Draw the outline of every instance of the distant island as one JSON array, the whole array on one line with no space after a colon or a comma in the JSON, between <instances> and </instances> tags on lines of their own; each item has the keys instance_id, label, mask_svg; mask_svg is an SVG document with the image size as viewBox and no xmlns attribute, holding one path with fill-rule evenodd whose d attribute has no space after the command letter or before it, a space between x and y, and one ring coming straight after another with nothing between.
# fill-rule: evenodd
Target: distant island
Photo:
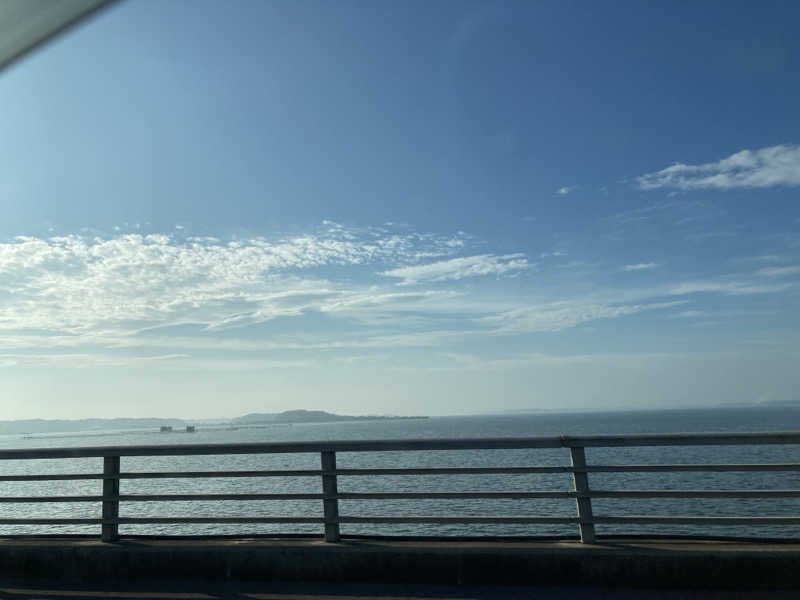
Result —
<instances>
[{"instance_id":1,"label":"distant island","mask_svg":"<svg viewBox=\"0 0 800 600\"><path fill-rule=\"evenodd\" d=\"M388 416L378 415L356 416L340 415L318 410L306 410L300 409L274 413L252 413L233 419L233 423L250 425L255 424L280 423L313 423L374 420L423 419L428 418L420 416Z\"/></svg>"},{"instance_id":2,"label":"distant island","mask_svg":"<svg viewBox=\"0 0 800 600\"><path fill-rule=\"evenodd\" d=\"M106 419L91 418L70 420L58 419L35 419L0 421L0 435L43 433L59 433L143 429L160 430L163 426L178 429L200 422L201 420L157 418L110 418ZM253 413L231 419L213 420L219 425L250 426L272 424L315 423L407 419L428 419L424 416L387 416L379 415L357 416L340 415L318 410L304 410L300 409L274 413Z\"/></svg>"}]
</instances>

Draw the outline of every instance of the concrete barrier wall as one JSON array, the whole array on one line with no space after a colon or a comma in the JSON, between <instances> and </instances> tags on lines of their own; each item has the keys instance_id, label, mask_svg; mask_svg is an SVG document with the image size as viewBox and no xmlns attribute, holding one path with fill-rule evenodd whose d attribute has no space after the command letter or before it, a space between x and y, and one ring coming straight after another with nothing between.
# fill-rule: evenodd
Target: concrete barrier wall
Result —
<instances>
[{"instance_id":1,"label":"concrete barrier wall","mask_svg":"<svg viewBox=\"0 0 800 600\"><path fill-rule=\"evenodd\" d=\"M490 585L599 586L702 588L800 588L800 544L732 544L705 542L636 541L588 546L572 542L434 542L350 541L340 544L327 544L314 540L217 540L195 541L127 539L113 545L90 540L27 540L0 541L0 573L6 576L63 578L82 581L115 578L172 578L401 583L419 583L449 585Z\"/></svg>"}]
</instances>

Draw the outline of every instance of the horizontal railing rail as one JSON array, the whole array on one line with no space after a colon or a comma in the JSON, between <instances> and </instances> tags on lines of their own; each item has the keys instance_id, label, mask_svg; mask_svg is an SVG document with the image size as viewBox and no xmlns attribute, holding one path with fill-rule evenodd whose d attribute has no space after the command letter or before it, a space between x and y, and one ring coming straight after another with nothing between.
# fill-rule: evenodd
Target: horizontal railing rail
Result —
<instances>
[{"instance_id":1,"label":"horizontal railing rail","mask_svg":"<svg viewBox=\"0 0 800 600\"><path fill-rule=\"evenodd\" d=\"M800 463L694 464L590 464L586 457L586 448L669 446L772 445L800 444L800 432L776 432L772 433L726 433L506 438L375 440L259 443L121 446L0 450L0 461L76 458L103 458L103 473L0 474L0 482L21 482L102 480L102 494L93 495L33 496L0 496L0 525L101 525L103 541L112 542L119 538L119 525L170 524L322 524L327 542L338 542L342 524L541 524L578 525L582 542L595 542L595 525L799 525L800 516L594 516L592 499L696 498L721 499L800 498L800 489L644 489L604 490L590 487L590 473L683 472L800 472ZM564 499L576 502L576 516L526 515L372 516L339 514L339 501L422 500L445 500L450 499ZM540 449L568 449L571 465L337 468L335 454L347 452L387 452ZM412 491L340 492L337 485L340 477L467 475L521 475L570 473L573 481L572 490ZM261 454L319 453L321 469L198 471L121 471L121 457L144 457ZM120 494L121 480L238 478L283 477L318 477L322 484L320 492L254 493ZM150 502L294 501L299 500L323 501L323 516L150 516L130 517L118 515L120 504ZM99 503L103 507L100 518L4 518L2 504Z\"/></svg>"}]
</instances>

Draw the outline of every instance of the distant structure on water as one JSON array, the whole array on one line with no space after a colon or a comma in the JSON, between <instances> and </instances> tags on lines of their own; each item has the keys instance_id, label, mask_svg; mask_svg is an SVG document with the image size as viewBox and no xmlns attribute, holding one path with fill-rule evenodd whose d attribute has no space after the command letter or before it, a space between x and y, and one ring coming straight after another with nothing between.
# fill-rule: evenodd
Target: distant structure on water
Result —
<instances>
[{"instance_id":1,"label":"distant structure on water","mask_svg":"<svg viewBox=\"0 0 800 600\"><path fill-rule=\"evenodd\" d=\"M160 433L171 433L174 431L173 426L160 426ZM185 433L196 433L196 426L192 425L186 425L185 428Z\"/></svg>"}]
</instances>

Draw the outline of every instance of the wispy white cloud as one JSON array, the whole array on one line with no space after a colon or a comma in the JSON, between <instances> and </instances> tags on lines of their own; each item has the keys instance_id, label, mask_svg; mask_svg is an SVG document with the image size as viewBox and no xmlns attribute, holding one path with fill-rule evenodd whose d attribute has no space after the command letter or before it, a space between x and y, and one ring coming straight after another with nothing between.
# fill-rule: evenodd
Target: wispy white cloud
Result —
<instances>
[{"instance_id":1,"label":"wispy white cloud","mask_svg":"<svg viewBox=\"0 0 800 600\"><path fill-rule=\"evenodd\" d=\"M671 188L683 190L712 189L724 190L742 188L764 188L778 186L800 186L800 146L790 145L780 145L754 150L743 150L716 162L693 165L678 163L656 172L643 175L636 179L639 189L648 190L663 188Z\"/></svg>"},{"instance_id":2,"label":"wispy white cloud","mask_svg":"<svg viewBox=\"0 0 800 600\"><path fill-rule=\"evenodd\" d=\"M105 368L128 368L146 366L150 369L166 368L171 371L178 370L196 371L201 370L221 370L225 371L264 370L295 368L307 369L320 366L319 361L309 359L295 360L283 360L256 358L230 357L226 359L207 359L182 355L146 356L117 356L106 353L64 353L58 354L51 353L38 355L26 354L16 354L0 355L0 368L5 367L23 368L28 367L82 369Z\"/></svg>"},{"instance_id":3,"label":"wispy white cloud","mask_svg":"<svg viewBox=\"0 0 800 600\"><path fill-rule=\"evenodd\" d=\"M468 277L492 275L499 276L506 273L526 269L532 266L522 254L514 254L499 256L491 254L484 254L467 257L455 258L422 265L407 266L384 271L381 275L403 279L397 285L410 285L422 282L437 282L449 280L458 280Z\"/></svg>"},{"instance_id":4,"label":"wispy white cloud","mask_svg":"<svg viewBox=\"0 0 800 600\"><path fill-rule=\"evenodd\" d=\"M671 284L667 281L648 289L611 287L590 277L575 287L565 271L542 273L559 279L557 288L547 281L527 281L500 291L492 284L491 294L451 282L483 276L507 277L535 267L524 254L469 253L479 244L461 232L454 236L413 233L405 226L357 229L328 222L318 229L300 234L224 241L215 237L122 233L109 237L78 236L20 237L0 244L0 364L27 367L48 364L81 367L148 365L179 368L224 362L224 368L289 368L311 362L399 349L428 354L427 348L444 349L494 336L557 332L604 319L616 319L686 303L674 297L704 292L731 295L774 293L800 288L800 282L765 278L793 275L786 262L749 265L748 273ZM634 271L656 268L657 263L638 263L624 268ZM594 264L572 262L564 266L572 268ZM280 317L285 321L252 328ZM767 266L784 271L753 270ZM546 256L564 256L557 249Z\"/></svg>"},{"instance_id":5,"label":"wispy white cloud","mask_svg":"<svg viewBox=\"0 0 800 600\"><path fill-rule=\"evenodd\" d=\"M401 284L453 281L468 277L518 272L531 266L522 254L452 257L463 252L468 235L442 236L410 232L403 226L358 230L327 221L317 231L289 236L247 238L223 241L215 237L123 233L104 238L75 235L45 238L19 237L0 245L0 348L26 351L22 356L4 356L4 362L32 366L48 363L103 366L164 361L171 365L209 355L287 351L320 352L365 349L435 346L487 331L474 326L474 318L513 306L504 299L465 298L463 292L441 288L399 292L384 276L402 278ZM269 338L243 333L244 328L280 318L305 316L316 325Z\"/></svg>"},{"instance_id":6,"label":"wispy white cloud","mask_svg":"<svg viewBox=\"0 0 800 600\"><path fill-rule=\"evenodd\" d=\"M773 310L759 309L734 309L730 310L715 310L711 311L705 310L689 310L670 315L669 318L676 319L692 319L713 317L714 319L725 318L752 317L756 316L773 315L777 313Z\"/></svg>"},{"instance_id":7,"label":"wispy white cloud","mask_svg":"<svg viewBox=\"0 0 800 600\"><path fill-rule=\"evenodd\" d=\"M685 300L665 302L624 305L620 304L604 304L579 301L568 301L528 306L504 312L500 314L484 317L482 321L496 326L495 333L513 333L554 332L575 327L587 322L603 319L612 319L651 310L663 309L685 304Z\"/></svg>"},{"instance_id":8,"label":"wispy white cloud","mask_svg":"<svg viewBox=\"0 0 800 600\"><path fill-rule=\"evenodd\" d=\"M758 275L772 277L783 277L798 274L800 274L800 266L796 265L794 266L772 267L760 269L755 273Z\"/></svg>"},{"instance_id":9,"label":"wispy white cloud","mask_svg":"<svg viewBox=\"0 0 800 600\"><path fill-rule=\"evenodd\" d=\"M674 285L669 288L667 293L671 295L688 295L698 293L720 293L726 295L739 295L760 294L777 293L798 287L796 283L773 284L761 284L748 281L732 281L710 280L704 281L700 280L681 283Z\"/></svg>"},{"instance_id":10,"label":"wispy white cloud","mask_svg":"<svg viewBox=\"0 0 800 600\"><path fill-rule=\"evenodd\" d=\"M672 318L695 318L704 317L708 315L708 311L694 310L689 310L687 311L683 311L669 316Z\"/></svg>"},{"instance_id":11,"label":"wispy white cloud","mask_svg":"<svg viewBox=\"0 0 800 600\"><path fill-rule=\"evenodd\" d=\"M567 195L572 192L578 189L580 187L576 185L572 185L574 186L566 186L559 188L556 190L556 194L561 195Z\"/></svg>"},{"instance_id":12,"label":"wispy white cloud","mask_svg":"<svg viewBox=\"0 0 800 600\"><path fill-rule=\"evenodd\" d=\"M476 304L461 293L451 290L422 290L418 292L399 293L382 288L375 287L358 291L348 291L329 298L319 304L315 309L322 313L335 317L357 320L363 325L396 328L405 330L437 328L442 318L451 318L455 315L462 314L482 313L485 309L480 303Z\"/></svg>"},{"instance_id":13,"label":"wispy white cloud","mask_svg":"<svg viewBox=\"0 0 800 600\"><path fill-rule=\"evenodd\" d=\"M570 261L570 262L558 264L555 268L562 269L587 269L591 267L596 267L601 265L601 262L591 261Z\"/></svg>"},{"instance_id":14,"label":"wispy white cloud","mask_svg":"<svg viewBox=\"0 0 800 600\"><path fill-rule=\"evenodd\" d=\"M490 370L500 370L535 367L543 367L547 368L578 365L617 366L624 364L640 366L647 362L669 359L686 359L694 357L688 353L655 353L621 354L610 353L602 354L554 354L529 352L498 358L489 358L472 354L458 353L448 353L443 356L449 360L449 365L432 367L436 370L463 370L467 371Z\"/></svg>"},{"instance_id":15,"label":"wispy white cloud","mask_svg":"<svg viewBox=\"0 0 800 600\"><path fill-rule=\"evenodd\" d=\"M0 353L0 367L103 368L107 367L162 366L169 369L263 369L319 366L326 361L344 359L357 353L440 347L478 335L486 335L485 330L433 330L385 335L372 335L361 333L346 335L317 332L272 336L268 339L250 339L223 337L172 335L151 336L130 334L126 332L102 332L96 335L60 336L56 339L43 334L17 335L0 333L0 348L14 350ZM291 356L300 358L286 358L288 352Z\"/></svg>"},{"instance_id":16,"label":"wispy white cloud","mask_svg":"<svg viewBox=\"0 0 800 600\"><path fill-rule=\"evenodd\" d=\"M652 205L644 206L610 215L600 220L616 228L633 226L638 227L644 222L667 213L673 209L688 206L684 203L671 202L662 202Z\"/></svg>"},{"instance_id":17,"label":"wispy white cloud","mask_svg":"<svg viewBox=\"0 0 800 600\"><path fill-rule=\"evenodd\" d=\"M457 294L444 291L428 291L396 293L368 292L354 293L339 295L321 306L322 312L339 312L365 308L406 307L416 307L421 302L432 299L451 298Z\"/></svg>"},{"instance_id":18,"label":"wispy white cloud","mask_svg":"<svg viewBox=\"0 0 800 600\"><path fill-rule=\"evenodd\" d=\"M774 254L759 254L759 255L739 257L731 259L732 263L746 264L749 263L772 263L781 262L785 259L782 255Z\"/></svg>"},{"instance_id":19,"label":"wispy white cloud","mask_svg":"<svg viewBox=\"0 0 800 600\"><path fill-rule=\"evenodd\" d=\"M652 263L644 263L630 264L623 267L624 271L632 271L649 270L657 268L661 266L660 263L656 263L650 262Z\"/></svg>"},{"instance_id":20,"label":"wispy white cloud","mask_svg":"<svg viewBox=\"0 0 800 600\"><path fill-rule=\"evenodd\" d=\"M335 285L320 276L317 269L330 266L395 265L454 255L461 250L462 238L423 234L349 229L327 222L322 230L306 234L269 239L261 237L225 242L212 238L179 239L165 235L124 234L109 238L70 236L46 238L20 237L0 245L0 287L8 293L0 296L0 331L37 329L75 334L111 329L135 330L147 326L195 323L214 328L248 325L279 317L300 315L309 306L321 306L322 298L353 293L341 284Z\"/></svg>"}]
</instances>

